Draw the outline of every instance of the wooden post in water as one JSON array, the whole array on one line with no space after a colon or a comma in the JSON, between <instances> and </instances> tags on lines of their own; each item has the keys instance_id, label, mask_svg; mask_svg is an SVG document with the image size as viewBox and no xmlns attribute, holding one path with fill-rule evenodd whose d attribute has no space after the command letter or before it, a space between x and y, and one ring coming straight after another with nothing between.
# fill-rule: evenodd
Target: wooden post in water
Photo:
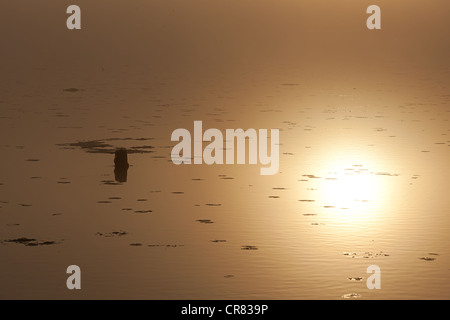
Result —
<instances>
[{"instance_id":1,"label":"wooden post in water","mask_svg":"<svg viewBox=\"0 0 450 320\"><path fill-rule=\"evenodd\" d=\"M127 180L127 171L129 167L127 154L127 150L124 148L120 148L115 151L115 157L114 159L115 167L114 171L115 175L115 180L119 182L126 182Z\"/></svg>"}]
</instances>

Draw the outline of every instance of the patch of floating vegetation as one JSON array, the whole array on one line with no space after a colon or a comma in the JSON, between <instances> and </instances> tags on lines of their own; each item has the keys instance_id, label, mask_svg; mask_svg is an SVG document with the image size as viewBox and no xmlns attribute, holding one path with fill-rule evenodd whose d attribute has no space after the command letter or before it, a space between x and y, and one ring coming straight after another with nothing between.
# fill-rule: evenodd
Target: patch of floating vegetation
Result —
<instances>
[{"instance_id":1,"label":"patch of floating vegetation","mask_svg":"<svg viewBox=\"0 0 450 320\"><path fill-rule=\"evenodd\" d=\"M206 224L210 224L214 223L212 220L208 219L199 219L195 221Z\"/></svg>"},{"instance_id":2,"label":"patch of floating vegetation","mask_svg":"<svg viewBox=\"0 0 450 320\"><path fill-rule=\"evenodd\" d=\"M303 200L299 200L297 201L304 202L315 202L315 200L307 199L301 199Z\"/></svg>"},{"instance_id":3,"label":"patch of floating vegetation","mask_svg":"<svg viewBox=\"0 0 450 320\"><path fill-rule=\"evenodd\" d=\"M231 274L228 275L225 275L224 278L232 278L235 276Z\"/></svg>"},{"instance_id":4,"label":"patch of floating vegetation","mask_svg":"<svg viewBox=\"0 0 450 320\"><path fill-rule=\"evenodd\" d=\"M280 187L274 187L271 189L276 190L285 190L288 188Z\"/></svg>"},{"instance_id":5,"label":"patch of floating vegetation","mask_svg":"<svg viewBox=\"0 0 450 320\"><path fill-rule=\"evenodd\" d=\"M76 92L83 91L83 89L80 89L73 87L69 88L66 88L62 90L65 92L72 92L72 93Z\"/></svg>"},{"instance_id":6,"label":"patch of floating vegetation","mask_svg":"<svg viewBox=\"0 0 450 320\"><path fill-rule=\"evenodd\" d=\"M131 243L128 245L133 246L142 246L142 243Z\"/></svg>"},{"instance_id":7,"label":"patch of floating vegetation","mask_svg":"<svg viewBox=\"0 0 450 320\"><path fill-rule=\"evenodd\" d=\"M41 246L58 244L60 243L52 240L48 241L49 240L43 241L32 238L20 237L21 238L9 239L1 241L0 242L3 243L12 243L21 244L27 246Z\"/></svg>"},{"instance_id":8,"label":"patch of floating vegetation","mask_svg":"<svg viewBox=\"0 0 450 320\"><path fill-rule=\"evenodd\" d=\"M92 140L67 143L58 144L56 145L65 149L73 149L80 148L86 152L91 153L95 153L114 154L118 147L110 143L112 141L140 141L153 140L153 138L108 138L104 139ZM154 146L148 145L139 145L135 146L127 147L127 154L140 153L149 153L154 152Z\"/></svg>"},{"instance_id":9,"label":"patch of floating vegetation","mask_svg":"<svg viewBox=\"0 0 450 320\"><path fill-rule=\"evenodd\" d=\"M321 177L316 176L312 174L305 174L307 175L302 175L303 177L307 177L311 179L320 179Z\"/></svg>"},{"instance_id":10,"label":"patch of floating vegetation","mask_svg":"<svg viewBox=\"0 0 450 320\"><path fill-rule=\"evenodd\" d=\"M122 231L113 231L109 233L103 233L99 232L95 233L95 235L103 237L119 237L124 236L128 234L128 232Z\"/></svg>"},{"instance_id":11,"label":"patch of floating vegetation","mask_svg":"<svg viewBox=\"0 0 450 320\"><path fill-rule=\"evenodd\" d=\"M387 172L376 172L375 175L391 176L399 176L399 174L394 174Z\"/></svg>"},{"instance_id":12,"label":"patch of floating vegetation","mask_svg":"<svg viewBox=\"0 0 450 320\"><path fill-rule=\"evenodd\" d=\"M348 256L354 258L363 258L367 259L371 258L372 259L378 257L385 257L390 256L389 254L382 252L384 251L376 252L370 252L366 251L368 252L358 252L360 253L354 252L344 252L343 254L344 256Z\"/></svg>"},{"instance_id":13,"label":"patch of floating vegetation","mask_svg":"<svg viewBox=\"0 0 450 320\"><path fill-rule=\"evenodd\" d=\"M99 200L101 201L97 201L97 203L103 204L112 203L112 201L104 200Z\"/></svg>"},{"instance_id":14,"label":"patch of floating vegetation","mask_svg":"<svg viewBox=\"0 0 450 320\"><path fill-rule=\"evenodd\" d=\"M222 205L223 204L217 203L218 204L214 203L207 203L204 205L212 207L218 207Z\"/></svg>"},{"instance_id":15,"label":"patch of floating vegetation","mask_svg":"<svg viewBox=\"0 0 450 320\"><path fill-rule=\"evenodd\" d=\"M350 281L354 281L358 282L363 280L363 278L361 277L348 277L347 279Z\"/></svg>"},{"instance_id":16,"label":"patch of floating vegetation","mask_svg":"<svg viewBox=\"0 0 450 320\"><path fill-rule=\"evenodd\" d=\"M148 247L164 247L169 248L182 247L185 245L181 244L149 244Z\"/></svg>"},{"instance_id":17,"label":"patch of floating vegetation","mask_svg":"<svg viewBox=\"0 0 450 320\"><path fill-rule=\"evenodd\" d=\"M180 191L176 191L172 192L172 194L184 194L184 192Z\"/></svg>"},{"instance_id":18,"label":"patch of floating vegetation","mask_svg":"<svg viewBox=\"0 0 450 320\"><path fill-rule=\"evenodd\" d=\"M253 245L243 245L245 246L241 246L241 250L258 250L258 247L257 247Z\"/></svg>"},{"instance_id":19,"label":"patch of floating vegetation","mask_svg":"<svg viewBox=\"0 0 450 320\"><path fill-rule=\"evenodd\" d=\"M427 257L423 257L419 258L420 260L429 261L435 261L436 259L437 258Z\"/></svg>"},{"instance_id":20,"label":"patch of floating vegetation","mask_svg":"<svg viewBox=\"0 0 450 320\"><path fill-rule=\"evenodd\" d=\"M268 196L268 198L276 199L281 197L280 196L270 195L272 196Z\"/></svg>"},{"instance_id":21,"label":"patch of floating vegetation","mask_svg":"<svg viewBox=\"0 0 450 320\"><path fill-rule=\"evenodd\" d=\"M354 293L350 293L343 295L342 298L347 299L358 299L362 297L360 294Z\"/></svg>"},{"instance_id":22,"label":"patch of floating vegetation","mask_svg":"<svg viewBox=\"0 0 450 320\"><path fill-rule=\"evenodd\" d=\"M38 162L41 160L39 159L28 159L25 161L30 162Z\"/></svg>"},{"instance_id":23,"label":"patch of floating vegetation","mask_svg":"<svg viewBox=\"0 0 450 320\"><path fill-rule=\"evenodd\" d=\"M134 213L150 213L153 211L151 210L138 210L134 211Z\"/></svg>"},{"instance_id":24,"label":"patch of floating vegetation","mask_svg":"<svg viewBox=\"0 0 450 320\"><path fill-rule=\"evenodd\" d=\"M223 243L228 241L226 240L221 240L217 239L215 240L211 240L211 242L218 243Z\"/></svg>"}]
</instances>

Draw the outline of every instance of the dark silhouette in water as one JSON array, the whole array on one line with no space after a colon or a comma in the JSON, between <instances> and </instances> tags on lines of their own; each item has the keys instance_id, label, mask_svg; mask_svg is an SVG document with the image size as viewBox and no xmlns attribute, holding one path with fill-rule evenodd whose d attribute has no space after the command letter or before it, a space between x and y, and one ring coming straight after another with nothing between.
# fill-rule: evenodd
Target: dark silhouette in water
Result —
<instances>
[{"instance_id":1,"label":"dark silhouette in water","mask_svg":"<svg viewBox=\"0 0 450 320\"><path fill-rule=\"evenodd\" d=\"M127 156L127 150L124 148L120 148L115 151L115 156L114 160L115 166L114 172L115 176L115 180L119 182L126 182L127 180L127 171L129 167Z\"/></svg>"}]
</instances>

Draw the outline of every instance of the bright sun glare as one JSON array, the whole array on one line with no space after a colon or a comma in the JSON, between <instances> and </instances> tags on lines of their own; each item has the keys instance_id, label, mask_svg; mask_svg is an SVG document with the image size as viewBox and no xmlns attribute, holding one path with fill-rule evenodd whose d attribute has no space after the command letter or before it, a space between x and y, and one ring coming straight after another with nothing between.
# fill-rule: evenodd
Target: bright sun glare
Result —
<instances>
[{"instance_id":1,"label":"bright sun glare","mask_svg":"<svg viewBox=\"0 0 450 320\"><path fill-rule=\"evenodd\" d=\"M350 209L354 207L355 203L372 201L377 190L377 185L376 180L373 174L357 172L358 173L350 172L339 172L324 179L322 188L324 199L324 201L337 208L346 209Z\"/></svg>"},{"instance_id":2,"label":"bright sun glare","mask_svg":"<svg viewBox=\"0 0 450 320\"><path fill-rule=\"evenodd\" d=\"M327 174L318 181L319 203L323 208L328 209L330 214L338 213L340 219L363 220L370 218L374 212L376 212L375 208L379 203L385 190L382 185L385 180L377 173L371 171L363 165L352 165L348 166L334 166L332 171L327 171Z\"/></svg>"}]
</instances>

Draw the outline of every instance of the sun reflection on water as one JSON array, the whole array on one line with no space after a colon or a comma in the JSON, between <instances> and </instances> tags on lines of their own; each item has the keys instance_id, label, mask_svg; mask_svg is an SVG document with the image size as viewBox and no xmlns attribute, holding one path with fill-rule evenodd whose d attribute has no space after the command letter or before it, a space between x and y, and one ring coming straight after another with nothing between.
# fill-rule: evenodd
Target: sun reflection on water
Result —
<instances>
[{"instance_id":1,"label":"sun reflection on water","mask_svg":"<svg viewBox=\"0 0 450 320\"><path fill-rule=\"evenodd\" d=\"M389 189L385 175L391 175L386 173L372 171L365 165L336 166L330 165L330 169L324 177L318 181L318 203L325 209L325 212L330 214L329 218L333 220L352 222L363 222L361 221L376 219L382 209L382 205L388 200L388 191Z\"/></svg>"}]
</instances>

